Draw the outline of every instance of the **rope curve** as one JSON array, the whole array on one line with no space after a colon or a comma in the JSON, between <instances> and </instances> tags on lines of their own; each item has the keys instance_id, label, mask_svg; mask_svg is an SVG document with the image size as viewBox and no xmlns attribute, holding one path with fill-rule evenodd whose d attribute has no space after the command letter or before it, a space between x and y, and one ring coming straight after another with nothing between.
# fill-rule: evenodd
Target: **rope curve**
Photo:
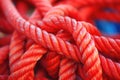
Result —
<instances>
[{"instance_id":1,"label":"rope curve","mask_svg":"<svg viewBox=\"0 0 120 80\"><path fill-rule=\"evenodd\" d=\"M119 19L120 7L120 0L90 0L82 1L84 0L0 0L0 58L0 80L120 80L120 43L119 34L116 36L106 36L106 34L101 33L99 29L95 25L95 20L106 20L119 23L120 17Z\"/></svg>"}]
</instances>

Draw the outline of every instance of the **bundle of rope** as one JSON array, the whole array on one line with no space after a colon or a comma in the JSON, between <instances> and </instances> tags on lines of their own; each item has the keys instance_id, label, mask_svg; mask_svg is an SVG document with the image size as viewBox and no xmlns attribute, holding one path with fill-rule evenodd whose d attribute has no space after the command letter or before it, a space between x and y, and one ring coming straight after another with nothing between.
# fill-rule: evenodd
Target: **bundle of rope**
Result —
<instances>
[{"instance_id":1,"label":"bundle of rope","mask_svg":"<svg viewBox=\"0 0 120 80\"><path fill-rule=\"evenodd\" d=\"M85 0L87 1L79 0L0 0L0 39L0 80L120 80L120 65L119 61L120 59L120 41L119 36L107 36L101 33L97 28L94 21L97 19L101 20L105 20L109 21L118 22L120 21L120 15L119 17L120 9L120 0Z\"/></svg>"}]
</instances>

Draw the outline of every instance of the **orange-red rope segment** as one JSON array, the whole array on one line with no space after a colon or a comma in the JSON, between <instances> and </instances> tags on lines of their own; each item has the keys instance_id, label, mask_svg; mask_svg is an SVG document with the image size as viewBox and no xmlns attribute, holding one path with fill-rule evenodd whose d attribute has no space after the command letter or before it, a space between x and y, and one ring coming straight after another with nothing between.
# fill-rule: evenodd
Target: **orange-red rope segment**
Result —
<instances>
[{"instance_id":1,"label":"orange-red rope segment","mask_svg":"<svg viewBox=\"0 0 120 80\"><path fill-rule=\"evenodd\" d=\"M120 58L120 43L119 36L111 37L106 36L99 31L96 27L94 21L95 19L99 19L117 22L119 22L120 0L85 0L87 1L79 0L17 0L19 1L13 0L0 0L0 12L1 10L0 17L0 80L119 80L120 78L120 62L119 64ZM114 11L108 11L103 9L110 9ZM32 14L31 16L31 12L33 12Z\"/></svg>"}]
</instances>

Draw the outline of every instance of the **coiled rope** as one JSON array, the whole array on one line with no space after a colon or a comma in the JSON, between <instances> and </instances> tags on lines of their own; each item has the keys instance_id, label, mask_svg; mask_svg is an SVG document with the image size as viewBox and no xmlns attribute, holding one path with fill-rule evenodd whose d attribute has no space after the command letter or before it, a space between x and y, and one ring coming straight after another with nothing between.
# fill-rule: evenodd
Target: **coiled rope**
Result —
<instances>
[{"instance_id":1,"label":"coiled rope","mask_svg":"<svg viewBox=\"0 0 120 80\"><path fill-rule=\"evenodd\" d=\"M120 56L120 41L119 36L114 38L106 36L99 31L95 25L94 20L99 19L111 21L116 22L120 22L120 16L119 18L120 8L120 0L85 0L87 1L79 0L0 0L0 30L1 34L0 43L0 80L120 80L120 62L119 64ZM113 11L108 11L104 9L110 9ZM33 9L33 13L31 13Z\"/></svg>"}]
</instances>

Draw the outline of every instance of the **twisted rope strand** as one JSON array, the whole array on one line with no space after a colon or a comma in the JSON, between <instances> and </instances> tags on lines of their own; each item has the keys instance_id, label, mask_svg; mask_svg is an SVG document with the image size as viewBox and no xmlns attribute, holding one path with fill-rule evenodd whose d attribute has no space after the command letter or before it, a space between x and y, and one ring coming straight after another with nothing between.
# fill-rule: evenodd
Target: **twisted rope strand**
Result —
<instances>
[{"instance_id":1,"label":"twisted rope strand","mask_svg":"<svg viewBox=\"0 0 120 80\"><path fill-rule=\"evenodd\" d=\"M120 51L119 34L114 36L110 36L103 34L94 26L96 23L96 19L100 20L101 19L112 21L119 22L119 8L120 0L101 0L97 1L93 0L88 0L84 1L80 0L16 0L10 1L12 0L0 0L0 33L4 34L0 36L0 80L58 80L115 80L120 80L120 67L119 69L120 63L120 57L119 53Z\"/></svg>"},{"instance_id":2,"label":"twisted rope strand","mask_svg":"<svg viewBox=\"0 0 120 80\"><path fill-rule=\"evenodd\" d=\"M24 51L24 40L25 40L25 37L22 36L18 32L14 32L11 40L11 44L10 44L10 53L9 53L9 65L10 65L10 70L12 74L13 71L15 69L13 67L19 60ZM20 36L21 36L21 37Z\"/></svg>"},{"instance_id":3,"label":"twisted rope strand","mask_svg":"<svg viewBox=\"0 0 120 80\"><path fill-rule=\"evenodd\" d=\"M92 36L93 34L92 38L95 40L95 44L99 51L104 52L103 54L109 56L109 57L119 59L119 54L120 50L119 43L119 39L114 39L101 36L100 35L101 35L98 30L94 28L93 30L93 27L95 26L93 26L88 23L82 22L78 22L75 20L68 17L52 17L49 19L49 23L48 20L44 21L44 23L39 25L42 25L40 26L46 27L46 29L44 28L46 31L48 26L49 27L52 25L56 26L59 25L59 26L58 28L56 27L52 27L55 28L54 31L57 29L59 29L61 28L68 31L72 33L73 29L75 26L75 24L80 23L80 25L85 27L87 31L91 33ZM46 23L50 25L50 26L44 24L46 24ZM106 49L108 48L111 50ZM85 34L85 33L83 30L84 34ZM98 33L96 34L96 31ZM97 35L98 35L99 36L95 36ZM77 33L76 35L78 35ZM82 35L83 37L83 34Z\"/></svg>"},{"instance_id":4,"label":"twisted rope strand","mask_svg":"<svg viewBox=\"0 0 120 80\"><path fill-rule=\"evenodd\" d=\"M54 52L51 51L47 53L44 58L41 62L42 62L42 64L47 71L50 76L54 79L58 78L58 74L60 62L60 57L62 56L58 55L56 54L58 53Z\"/></svg>"},{"instance_id":5,"label":"twisted rope strand","mask_svg":"<svg viewBox=\"0 0 120 80\"><path fill-rule=\"evenodd\" d=\"M29 75L31 72L32 71L31 77L30 75L31 80L34 78L33 70L36 63L43 55L44 54L46 53L46 50L40 46L38 45L32 45L29 49L29 50L24 53L21 57L18 63L17 63L13 66L14 70L14 72L9 76L9 80L15 80L13 79L19 80L17 79L22 80L20 79L24 80L27 79L28 76L26 75Z\"/></svg>"},{"instance_id":6,"label":"twisted rope strand","mask_svg":"<svg viewBox=\"0 0 120 80\"><path fill-rule=\"evenodd\" d=\"M80 22L78 22L78 23L74 21L75 22L72 22L73 20L70 21L70 17L68 21L68 18L64 19L63 17L57 17L59 21L56 25L59 25L63 28L69 30L69 32L73 33L73 36L76 41L77 41L77 45L79 46L79 49L82 54L81 53L82 59L82 63L85 65L84 69L85 67L86 72L91 70L89 69L91 68L92 71L94 69L90 67L87 66L92 66L90 65L86 65L84 64L87 64L92 63L90 64L94 63L92 67L94 67L95 70L99 69L101 73L101 74L100 75L99 70L98 73L99 75L103 76L101 75L102 73L101 66L100 67L100 62L98 54L97 49L95 49L95 45L89 33L88 34L86 30L83 26L82 27ZM93 77L94 73L92 74L88 72L87 74L89 75L89 79L91 79ZM67 24L66 24L65 20L67 19ZM73 31L73 28L76 28L76 30L74 29ZM84 56L88 56L86 57L84 59ZM70 25L67 25L68 23ZM90 56L91 58L91 59L90 61ZM96 67L93 66L97 65L96 66ZM87 75L86 77L88 78ZM55 20L54 22L56 22ZM82 40L82 44L81 42ZM89 55L93 55L91 56ZM89 56L89 60L88 58ZM98 65L99 63L99 67ZM91 78L90 76L91 74Z\"/></svg>"},{"instance_id":7,"label":"twisted rope strand","mask_svg":"<svg viewBox=\"0 0 120 80\"><path fill-rule=\"evenodd\" d=\"M5 3L5 5L10 4L12 5L8 5L12 7L10 7L5 6L4 8L6 7L6 11L8 8L8 12L6 13L9 13L5 16L10 15L11 15L11 18L8 19L11 19L16 26L17 27L13 27L17 29L17 30L21 30L19 31L23 33L28 37L31 38L36 42L39 44L43 45L46 49L47 47L51 49L52 50L59 52L62 52L59 54L65 55L67 57L75 59L77 61L81 60L80 59L79 55L80 57L79 51L77 51L77 47L74 46L76 45L73 45L67 42L62 40L62 39L59 38L54 36L53 34L49 34L45 31L43 31L39 28L33 25L28 22L27 22L23 19L20 17L18 16L20 16L17 12L12 4L8 1L10 3ZM10 9L11 11L11 9L15 11L15 13L11 13ZM64 47L61 46L65 45L64 46ZM4 1L3 2L4 4ZM75 57L72 57L73 56Z\"/></svg>"},{"instance_id":8,"label":"twisted rope strand","mask_svg":"<svg viewBox=\"0 0 120 80\"><path fill-rule=\"evenodd\" d=\"M103 70L109 77L114 79L119 80L120 78L120 71L119 73L120 69L120 64L112 61L112 60L109 59L104 57L105 56L100 55L100 58ZM113 74L113 72L114 72L114 73Z\"/></svg>"},{"instance_id":9,"label":"twisted rope strand","mask_svg":"<svg viewBox=\"0 0 120 80\"><path fill-rule=\"evenodd\" d=\"M60 75L59 80L76 80L76 76L75 71L76 73L76 67L77 69L75 62L71 60L63 58L61 61L60 66L59 77Z\"/></svg>"}]
</instances>

